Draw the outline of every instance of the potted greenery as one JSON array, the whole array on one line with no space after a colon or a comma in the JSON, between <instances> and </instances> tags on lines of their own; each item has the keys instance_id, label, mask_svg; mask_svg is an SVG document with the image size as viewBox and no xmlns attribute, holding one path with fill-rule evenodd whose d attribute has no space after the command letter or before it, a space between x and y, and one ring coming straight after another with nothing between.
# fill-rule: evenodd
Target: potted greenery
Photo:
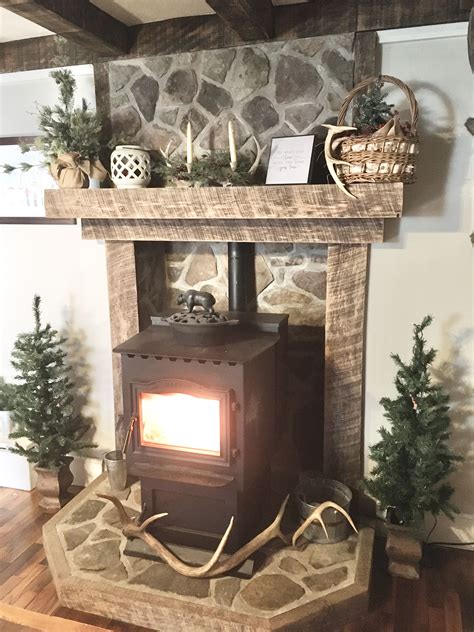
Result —
<instances>
[{"instance_id":1,"label":"potted greenery","mask_svg":"<svg viewBox=\"0 0 474 632\"><path fill-rule=\"evenodd\" d=\"M38 137L33 145L21 144L23 154L34 148L43 152L45 164L49 166L51 174L62 188L88 188L91 179L102 181L107 176L107 172L99 160L101 124L99 116L90 110L87 102L83 98L81 107L74 107L74 101L77 85L70 69L58 69L49 73L59 87L59 104L52 106L38 106L39 125L42 135ZM28 170L36 165L25 162L17 166L6 164L2 165L4 172L9 173L16 169Z\"/></svg>"},{"instance_id":2,"label":"potted greenery","mask_svg":"<svg viewBox=\"0 0 474 632\"><path fill-rule=\"evenodd\" d=\"M393 399L384 396L380 401L391 427L380 428L381 441L370 447L370 457L375 463L369 478L364 481L365 488L380 504L381 510L387 510L387 524L389 531L386 550L391 559L390 572L412 578L417 577L417 564L422 555L419 541L425 513L436 515L443 513L451 519L458 510L449 502L454 489L445 479L454 469L454 464L462 459L451 451L447 443L450 435L449 398L440 385L431 383L431 367L436 355L434 348L427 349L423 332L432 322L432 316L426 316L420 324L414 324L413 335L414 341L411 361L405 364L397 353L391 356L398 368L395 381L398 396Z\"/></svg>"},{"instance_id":3,"label":"potted greenery","mask_svg":"<svg viewBox=\"0 0 474 632\"><path fill-rule=\"evenodd\" d=\"M60 508L61 504L67 497L67 490L74 479L68 467L72 461L71 452L97 445L82 440L90 425L75 413L72 391L74 386L69 377L70 369L65 362L66 355L61 346L66 342L50 324L42 325L40 310L40 297L35 295L33 303L35 326L32 332L19 335L15 343L11 362L17 373L16 378L18 382L14 392L13 431L9 438L16 440L24 438L28 441L27 445L16 442L12 452L26 457L28 461L36 464L35 469L38 475L37 488L42 497L39 504L45 510L54 511Z\"/></svg>"},{"instance_id":4,"label":"potted greenery","mask_svg":"<svg viewBox=\"0 0 474 632\"><path fill-rule=\"evenodd\" d=\"M419 142L417 134L418 106L413 91L401 80L388 75L364 79L349 93L343 102L335 125L324 125L330 129L325 146L325 155L327 166L337 185L350 197L354 197L343 185L356 183L383 183L402 182L407 184L415 181L416 169L416 158L419 151ZM382 86L386 83L392 83L404 93L410 107L410 121L401 122L399 112L395 110L385 101L386 95L382 91ZM358 100L354 112L354 120L353 127L348 127L345 122L350 105L356 96Z\"/></svg>"}]
</instances>

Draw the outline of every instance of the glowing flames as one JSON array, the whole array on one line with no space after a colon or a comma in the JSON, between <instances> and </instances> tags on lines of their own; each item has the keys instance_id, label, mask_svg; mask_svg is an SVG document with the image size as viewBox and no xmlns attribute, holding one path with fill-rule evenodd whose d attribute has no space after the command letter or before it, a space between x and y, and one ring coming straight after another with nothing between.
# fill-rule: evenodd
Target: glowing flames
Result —
<instances>
[{"instance_id":1,"label":"glowing flames","mask_svg":"<svg viewBox=\"0 0 474 632\"><path fill-rule=\"evenodd\" d=\"M219 456L220 452L220 400L212 400L181 393L158 394L142 393L140 398L141 406L141 413L142 443L167 449Z\"/></svg>"}]
</instances>

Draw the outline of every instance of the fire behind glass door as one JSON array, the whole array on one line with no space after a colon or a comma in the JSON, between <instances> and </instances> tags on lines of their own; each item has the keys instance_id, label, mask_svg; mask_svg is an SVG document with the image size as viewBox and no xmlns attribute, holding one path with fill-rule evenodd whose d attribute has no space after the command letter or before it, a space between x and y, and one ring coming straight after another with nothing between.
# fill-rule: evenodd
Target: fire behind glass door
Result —
<instances>
[{"instance_id":1,"label":"fire behind glass door","mask_svg":"<svg viewBox=\"0 0 474 632\"><path fill-rule=\"evenodd\" d=\"M139 397L139 409L141 444L162 449L219 457L221 453L221 400L201 397L185 393L176 392L156 393L140 392Z\"/></svg>"}]
</instances>

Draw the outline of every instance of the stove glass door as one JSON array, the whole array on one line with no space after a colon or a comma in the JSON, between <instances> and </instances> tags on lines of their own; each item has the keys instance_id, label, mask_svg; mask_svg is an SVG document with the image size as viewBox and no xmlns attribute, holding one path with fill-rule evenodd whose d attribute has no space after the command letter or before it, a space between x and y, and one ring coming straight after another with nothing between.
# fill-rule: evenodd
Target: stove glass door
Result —
<instances>
[{"instance_id":1,"label":"stove glass door","mask_svg":"<svg viewBox=\"0 0 474 632\"><path fill-rule=\"evenodd\" d=\"M220 409L221 401L217 399L209 399L184 393L153 393L141 392L139 398L141 445L156 447L163 449L215 456L221 456L221 413Z\"/></svg>"}]
</instances>

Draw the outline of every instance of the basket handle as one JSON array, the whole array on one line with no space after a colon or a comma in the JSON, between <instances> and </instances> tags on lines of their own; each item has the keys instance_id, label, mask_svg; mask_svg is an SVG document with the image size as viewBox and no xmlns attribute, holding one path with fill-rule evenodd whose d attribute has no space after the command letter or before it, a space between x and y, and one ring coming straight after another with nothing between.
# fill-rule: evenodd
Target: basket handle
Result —
<instances>
[{"instance_id":1,"label":"basket handle","mask_svg":"<svg viewBox=\"0 0 474 632\"><path fill-rule=\"evenodd\" d=\"M381 75L378 77L372 77L362 81L351 90L344 100L341 106L338 117L337 124L339 126L343 125L350 103L356 95L372 84L380 80L383 83L391 83L400 88L407 98L409 103L411 116L411 131L415 136L418 120L418 105L413 91L402 81L392 76L386 75Z\"/></svg>"}]
</instances>

